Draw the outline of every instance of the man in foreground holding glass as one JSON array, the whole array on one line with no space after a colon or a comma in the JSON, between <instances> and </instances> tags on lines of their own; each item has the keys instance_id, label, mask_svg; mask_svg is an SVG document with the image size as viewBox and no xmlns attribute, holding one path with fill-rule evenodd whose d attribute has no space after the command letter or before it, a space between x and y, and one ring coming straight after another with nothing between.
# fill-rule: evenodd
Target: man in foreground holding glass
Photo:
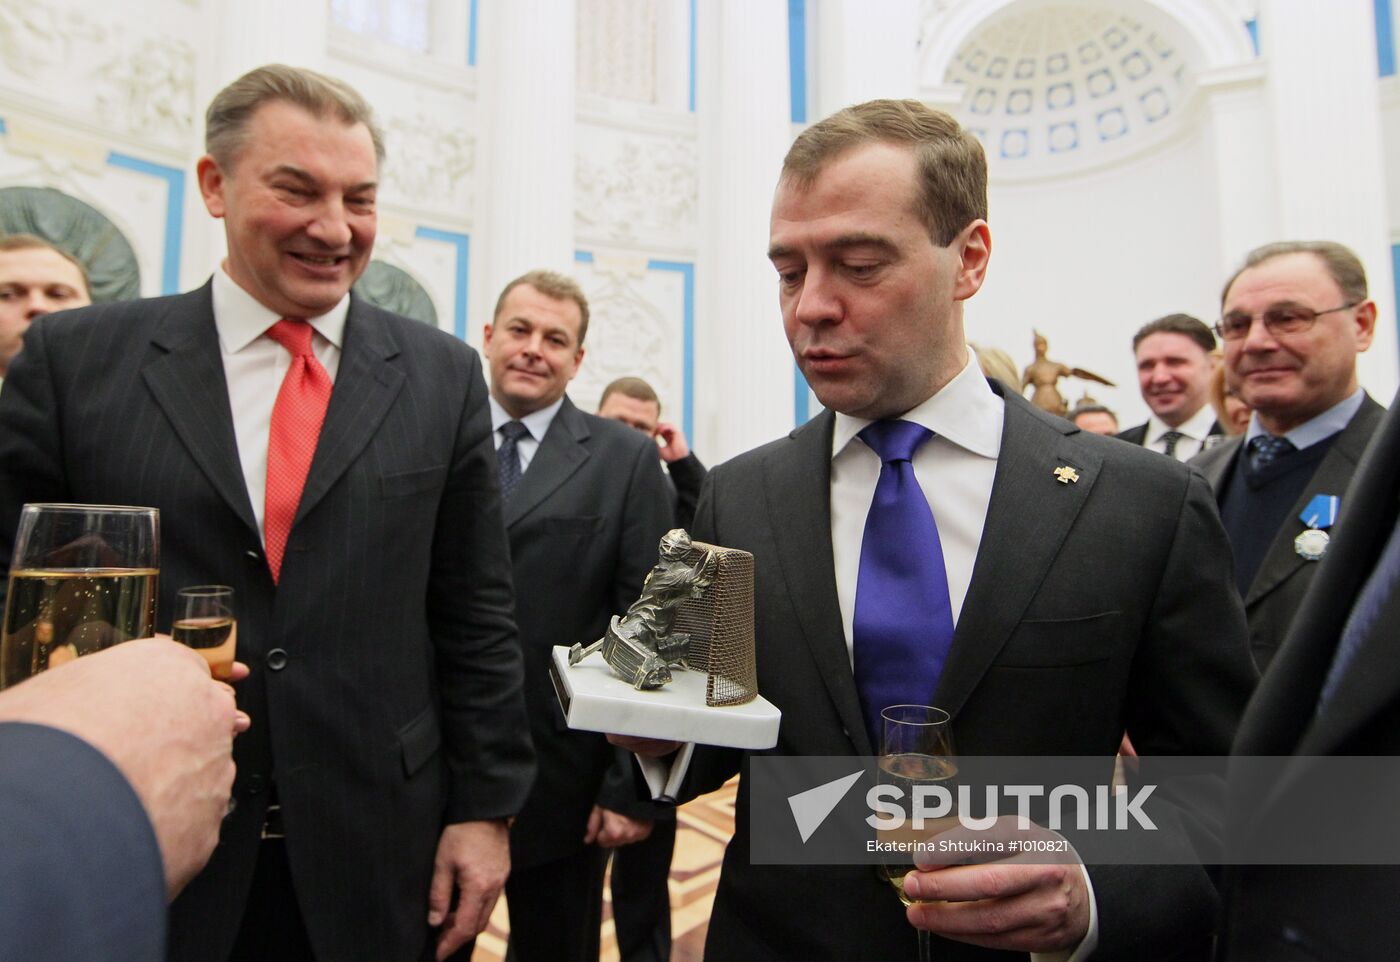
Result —
<instances>
[{"instance_id":1,"label":"man in foreground holding glass","mask_svg":"<svg viewBox=\"0 0 1400 962\"><path fill-rule=\"evenodd\" d=\"M412 960L446 956L484 926L509 869L506 820L518 811L534 774L485 384L477 354L452 336L370 306L348 293L370 259L376 231L376 192L383 147L368 106L351 87L310 71L273 65L252 71L220 92L211 104L198 177L206 208L225 222L228 256L209 284L185 295L96 307L37 320L0 396L0 558L9 559L21 503L43 501L149 505L162 511L160 625L169 626L177 588L217 582L238 597L239 657L252 667L237 696L255 726L236 746L235 802L211 862L172 907L169 957L174 960Z\"/></svg>"},{"instance_id":2,"label":"man in foreground holding glass","mask_svg":"<svg viewBox=\"0 0 1400 962\"><path fill-rule=\"evenodd\" d=\"M945 708L961 755L1100 755L1108 766L1126 730L1142 754L1224 754L1252 684L1243 613L1230 584L1226 541L1206 484L1181 464L1051 418L980 375L963 337L963 303L981 288L990 257L984 151L952 118L912 101L875 101L843 110L800 134L786 159L772 209L770 245L785 329L797 362L827 411L791 435L712 470L696 513L695 538L754 553L758 687L785 714L775 755L873 755L881 709L901 702ZM911 873L904 891L919 903L905 910L871 866L813 867L752 864L747 783L741 780L734 839L727 850L706 946L706 959L916 959L915 925L939 935L935 959L1002 959L997 949L1060 958L1198 958L1208 944L1218 897L1201 867L1089 867L1002 862ZM737 751L697 750L685 795L711 790L742 767ZM617 739L640 753L658 755L674 745Z\"/></svg>"}]
</instances>

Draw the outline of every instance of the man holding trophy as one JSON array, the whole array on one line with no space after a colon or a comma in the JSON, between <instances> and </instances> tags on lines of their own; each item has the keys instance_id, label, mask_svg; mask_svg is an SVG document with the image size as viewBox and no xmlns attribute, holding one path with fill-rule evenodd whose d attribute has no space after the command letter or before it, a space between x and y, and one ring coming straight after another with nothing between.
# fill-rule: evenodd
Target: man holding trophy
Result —
<instances>
[{"instance_id":1,"label":"man holding trophy","mask_svg":"<svg viewBox=\"0 0 1400 962\"><path fill-rule=\"evenodd\" d=\"M787 436L711 470L691 531L697 540L753 553L758 690L783 712L777 756L873 755L881 709L905 703L945 709L963 755L1099 755L1109 767L1125 730L1143 754L1224 754L1254 680L1240 601L1233 591L1226 539L1204 480L1169 459L1081 431L982 378L964 340L963 303L980 289L990 260L985 158L979 142L951 118L914 101L874 101L845 109L802 132L787 155L772 207L770 249L785 330L798 365L827 411ZM1199 867L1036 865L1015 860L914 872L903 879L907 910L871 867L753 864L748 783L740 780L735 837L727 849L706 945L706 960L916 959L915 926L942 937L934 957L953 960L1001 959L1007 950L1047 958L1201 958L1207 951L1217 898L1208 874ZM741 752L703 748L694 753L685 796L711 790L741 769ZM662 756L675 745L617 738L640 753Z\"/></svg>"},{"instance_id":2,"label":"man holding trophy","mask_svg":"<svg viewBox=\"0 0 1400 962\"><path fill-rule=\"evenodd\" d=\"M239 657L252 671L238 686L238 701L254 724L235 744L234 802L212 860L172 906L168 955L172 960L398 960L444 958L483 928L509 871L507 820L521 808L534 773L485 381L477 353L450 335L370 306L348 292L370 259L376 231L375 197L383 146L366 102L341 81L300 69L269 65L251 72L218 93L209 109L198 182L208 211L226 225L227 257L210 282L190 294L89 308L36 320L0 394L0 557L10 558L21 503L38 501L146 505L161 511L160 619L166 628L178 587L215 582L233 587L239 600Z\"/></svg>"}]
</instances>

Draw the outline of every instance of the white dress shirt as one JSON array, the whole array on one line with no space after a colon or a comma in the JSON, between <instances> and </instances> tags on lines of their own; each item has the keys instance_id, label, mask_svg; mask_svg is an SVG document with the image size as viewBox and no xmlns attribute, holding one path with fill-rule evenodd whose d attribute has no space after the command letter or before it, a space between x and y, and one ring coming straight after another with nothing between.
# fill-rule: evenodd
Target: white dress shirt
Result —
<instances>
[{"instance_id":1,"label":"white dress shirt","mask_svg":"<svg viewBox=\"0 0 1400 962\"><path fill-rule=\"evenodd\" d=\"M272 414L278 392L292 361L291 352L265 334L281 317L264 306L240 286L222 268L214 272L212 289L213 309L228 390L240 463L260 535L264 526L268 442ZM307 320L313 328L312 350L334 384L338 370L349 303L348 293L329 313Z\"/></svg>"},{"instance_id":2,"label":"white dress shirt","mask_svg":"<svg viewBox=\"0 0 1400 962\"><path fill-rule=\"evenodd\" d=\"M1359 387L1354 393L1342 401L1281 436L1289 441L1300 451L1320 442L1345 429L1361 407L1365 396L1364 389ZM1245 445L1255 437L1267 433L1260 424L1257 413L1252 413L1245 435Z\"/></svg>"},{"instance_id":3,"label":"white dress shirt","mask_svg":"<svg viewBox=\"0 0 1400 962\"><path fill-rule=\"evenodd\" d=\"M1206 438L1216 420L1213 408L1207 403L1189 419L1173 429L1154 414L1150 416L1144 437L1144 446L1160 453L1165 453L1165 441L1162 435L1174 430L1183 436L1178 440L1174 453L1175 460L1184 462L1204 450Z\"/></svg>"},{"instance_id":4,"label":"white dress shirt","mask_svg":"<svg viewBox=\"0 0 1400 962\"><path fill-rule=\"evenodd\" d=\"M528 468L544 436L563 402L562 396L552 404L519 419L513 418L499 403L493 396L488 397L492 420L492 435L495 448L499 448L504 439L499 428L513 420L519 420L526 428L528 433L518 439L516 447L522 476Z\"/></svg>"},{"instance_id":5,"label":"white dress shirt","mask_svg":"<svg viewBox=\"0 0 1400 962\"><path fill-rule=\"evenodd\" d=\"M974 359L940 391L900 417L930 429L935 434L915 451L912 462L916 478L929 501L943 550L953 622L957 623L972 575L992 489L1002 433L1005 404L992 392ZM852 653L853 623L861 549L866 521L882 465L879 456L856 435L872 421L836 413L833 435L830 512L836 585L848 653Z\"/></svg>"}]
</instances>

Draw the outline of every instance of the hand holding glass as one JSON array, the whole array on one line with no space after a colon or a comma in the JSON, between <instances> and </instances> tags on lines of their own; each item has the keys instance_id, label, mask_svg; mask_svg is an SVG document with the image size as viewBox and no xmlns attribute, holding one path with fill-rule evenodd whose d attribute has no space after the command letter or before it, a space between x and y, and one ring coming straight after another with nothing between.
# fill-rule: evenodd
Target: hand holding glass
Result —
<instances>
[{"instance_id":1,"label":"hand holding glass","mask_svg":"<svg viewBox=\"0 0 1400 962\"><path fill-rule=\"evenodd\" d=\"M236 646L236 620L234 612L233 589L223 585L208 585L183 588L177 594L172 633L172 639L193 649L206 659L214 679L228 680L232 675Z\"/></svg>"},{"instance_id":2,"label":"hand holding glass","mask_svg":"<svg viewBox=\"0 0 1400 962\"><path fill-rule=\"evenodd\" d=\"M0 690L44 670L117 643L151 635L154 628L158 571L158 510L142 507L61 504L26 504L21 511L10 574L3 629L0 633Z\"/></svg>"},{"instance_id":3,"label":"hand holding glass","mask_svg":"<svg viewBox=\"0 0 1400 962\"><path fill-rule=\"evenodd\" d=\"M916 705L894 705L882 710L882 730L878 778L881 783L900 786L905 800L913 798L915 788L921 785L950 784L957 774L957 764L951 736L951 720L948 713L936 707ZM885 856L881 868L905 906L913 901L904 894L904 877L914 869L912 854L891 854ZM931 962L930 936L927 930L918 929L920 962ZM918 837L928 838L939 831L926 824ZM899 841L912 841L909 829L899 832ZM949 815L949 828L956 820L956 815Z\"/></svg>"}]
</instances>

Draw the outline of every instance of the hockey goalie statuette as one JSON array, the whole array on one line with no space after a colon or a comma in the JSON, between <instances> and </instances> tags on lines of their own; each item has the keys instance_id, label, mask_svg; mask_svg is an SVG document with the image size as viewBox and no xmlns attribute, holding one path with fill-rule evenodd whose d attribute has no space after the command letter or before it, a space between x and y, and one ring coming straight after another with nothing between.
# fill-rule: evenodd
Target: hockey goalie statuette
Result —
<instances>
[{"instance_id":1,"label":"hockey goalie statuette","mask_svg":"<svg viewBox=\"0 0 1400 962\"><path fill-rule=\"evenodd\" d=\"M683 529L670 530L660 541L659 560L646 577L641 594L623 615L613 617L605 637L585 647L575 643L570 650L569 663L574 666L600 648L607 663L617 675L640 691L658 688L672 681L671 668L685 665L690 646L690 633L675 630L677 614L686 601L700 599L715 580L717 568L716 553L708 550L694 551L691 539Z\"/></svg>"}]
</instances>

